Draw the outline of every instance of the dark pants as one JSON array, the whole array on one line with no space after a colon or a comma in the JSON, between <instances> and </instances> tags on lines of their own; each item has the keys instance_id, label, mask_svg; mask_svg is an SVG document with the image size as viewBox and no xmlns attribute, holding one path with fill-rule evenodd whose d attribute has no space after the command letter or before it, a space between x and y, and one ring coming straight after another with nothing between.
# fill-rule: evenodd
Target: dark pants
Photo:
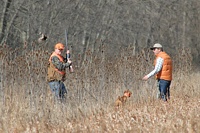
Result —
<instances>
[{"instance_id":1,"label":"dark pants","mask_svg":"<svg viewBox=\"0 0 200 133\"><path fill-rule=\"evenodd\" d=\"M64 96L66 92L67 95L67 91L63 82L61 81L51 81L53 82L49 82L49 86L50 86L52 92L54 93L55 97L59 98L57 99L61 99L66 98Z\"/></svg>"},{"instance_id":2,"label":"dark pants","mask_svg":"<svg viewBox=\"0 0 200 133\"><path fill-rule=\"evenodd\" d=\"M158 98L160 98L164 101L167 101L167 99L170 99L170 89L171 81L164 80L162 79L158 79L158 92L159 90L158 94Z\"/></svg>"}]
</instances>

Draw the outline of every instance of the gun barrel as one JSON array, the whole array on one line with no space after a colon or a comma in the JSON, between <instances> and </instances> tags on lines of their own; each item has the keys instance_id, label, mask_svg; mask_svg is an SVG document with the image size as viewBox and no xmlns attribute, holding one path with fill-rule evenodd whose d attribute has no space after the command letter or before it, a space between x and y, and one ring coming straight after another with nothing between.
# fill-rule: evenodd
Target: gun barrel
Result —
<instances>
[{"instance_id":1,"label":"gun barrel","mask_svg":"<svg viewBox=\"0 0 200 133\"><path fill-rule=\"evenodd\" d=\"M66 49L68 49L67 44L68 46L68 39L67 30L65 30L65 34L66 42Z\"/></svg>"}]
</instances>

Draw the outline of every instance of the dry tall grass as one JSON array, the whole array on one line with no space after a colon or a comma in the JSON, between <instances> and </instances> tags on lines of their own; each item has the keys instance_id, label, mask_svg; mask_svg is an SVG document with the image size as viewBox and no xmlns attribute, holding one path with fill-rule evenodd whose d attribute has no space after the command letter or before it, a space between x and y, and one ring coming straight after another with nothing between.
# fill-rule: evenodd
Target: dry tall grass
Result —
<instances>
[{"instance_id":1,"label":"dry tall grass","mask_svg":"<svg viewBox=\"0 0 200 133\"><path fill-rule=\"evenodd\" d=\"M119 56L112 60L106 58L106 48L102 47L98 56L92 54L89 49L86 53L84 61L80 60L74 61L75 69L75 73L69 74L65 83L68 90L68 96L65 102L61 103L54 100L46 81L47 64L50 53L39 46L33 44L29 46L25 45L24 49L12 49L5 46L0 46L0 80L0 105L1 109L0 112L1 116L0 121L0 132L28 133L49 132L61 133L76 132L149 132L157 133L164 132L189 132L191 133L200 131L200 125L199 123L200 117L199 113L200 109L200 89L199 81L200 73L194 73L192 70L192 59L190 49L185 48L178 51L176 57L172 57L174 62L174 71L173 80L171 88L171 99L167 104L163 103L155 98L156 94L156 81L152 78L146 82L141 80L142 77L153 69L152 63L153 61L153 53L147 49L142 50L141 53L134 55L131 47L123 50ZM127 105L122 109L115 110L114 106L114 102L118 96L122 94L125 89L130 89L133 93Z\"/></svg>"}]
</instances>

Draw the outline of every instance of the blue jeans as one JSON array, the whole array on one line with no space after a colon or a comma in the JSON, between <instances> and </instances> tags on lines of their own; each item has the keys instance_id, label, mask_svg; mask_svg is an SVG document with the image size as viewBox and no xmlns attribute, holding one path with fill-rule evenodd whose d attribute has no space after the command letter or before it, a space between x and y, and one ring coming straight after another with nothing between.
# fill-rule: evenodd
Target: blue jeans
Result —
<instances>
[{"instance_id":1,"label":"blue jeans","mask_svg":"<svg viewBox=\"0 0 200 133\"><path fill-rule=\"evenodd\" d=\"M163 101L167 101L167 99L170 99L170 89L171 81L164 80L162 79L158 79L158 91L159 91L157 96L159 97L157 98L161 98Z\"/></svg>"},{"instance_id":2,"label":"blue jeans","mask_svg":"<svg viewBox=\"0 0 200 133\"><path fill-rule=\"evenodd\" d=\"M52 93L54 93L55 97L59 99L61 99L65 98L65 92L67 95L67 91L63 82L61 81L53 81L48 83L51 89Z\"/></svg>"}]
</instances>

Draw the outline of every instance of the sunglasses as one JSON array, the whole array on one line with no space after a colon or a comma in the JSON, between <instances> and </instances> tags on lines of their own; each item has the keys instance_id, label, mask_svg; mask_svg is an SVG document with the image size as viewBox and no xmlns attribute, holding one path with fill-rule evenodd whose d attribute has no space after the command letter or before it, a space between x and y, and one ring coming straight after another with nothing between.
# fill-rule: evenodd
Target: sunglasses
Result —
<instances>
[{"instance_id":1,"label":"sunglasses","mask_svg":"<svg viewBox=\"0 0 200 133\"><path fill-rule=\"evenodd\" d=\"M158 48L153 48L153 52L155 49L160 49Z\"/></svg>"}]
</instances>

